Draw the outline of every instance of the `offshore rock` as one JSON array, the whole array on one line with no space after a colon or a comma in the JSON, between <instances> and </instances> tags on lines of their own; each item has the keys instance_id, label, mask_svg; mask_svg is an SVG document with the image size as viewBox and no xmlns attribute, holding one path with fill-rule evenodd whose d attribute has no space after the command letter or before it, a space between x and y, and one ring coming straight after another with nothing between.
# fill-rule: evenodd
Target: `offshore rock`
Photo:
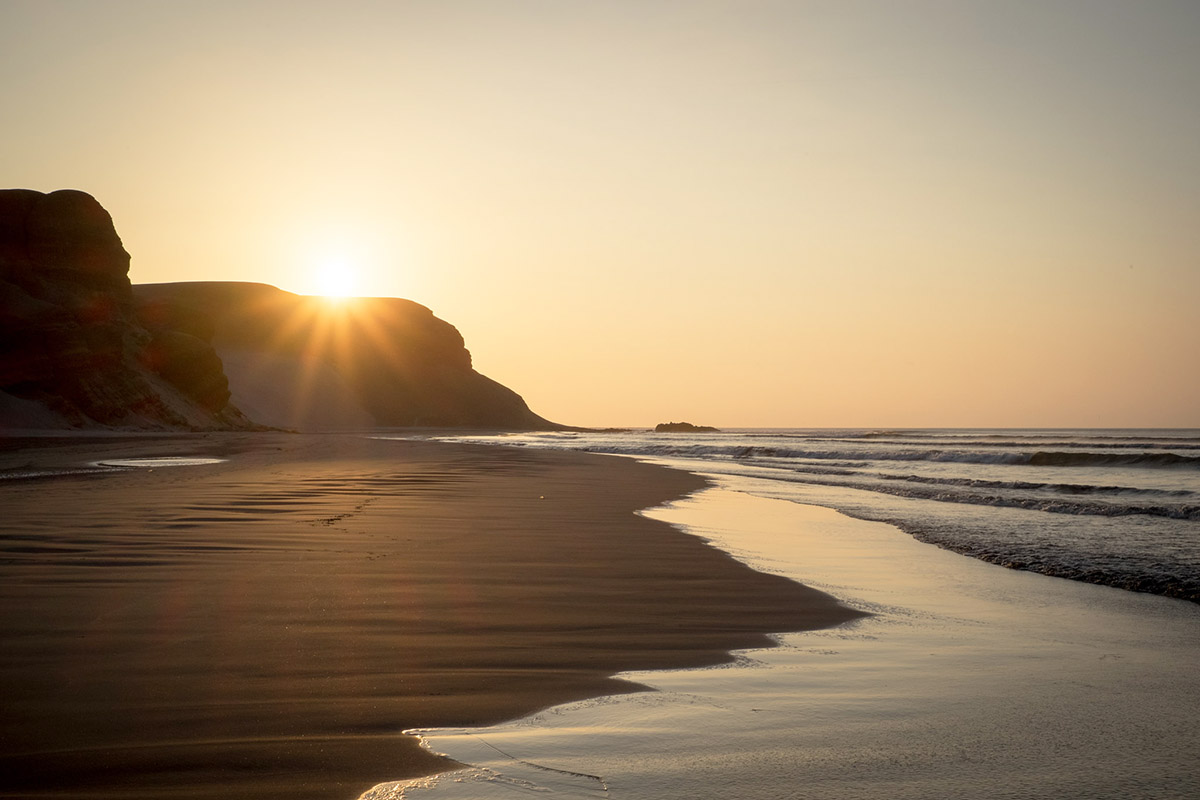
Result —
<instances>
[{"instance_id":1,"label":"offshore rock","mask_svg":"<svg viewBox=\"0 0 1200 800\"><path fill-rule=\"evenodd\" d=\"M714 427L693 425L687 422L667 422L656 425L654 431L659 433L664 432L719 432L719 429Z\"/></svg>"}]
</instances>

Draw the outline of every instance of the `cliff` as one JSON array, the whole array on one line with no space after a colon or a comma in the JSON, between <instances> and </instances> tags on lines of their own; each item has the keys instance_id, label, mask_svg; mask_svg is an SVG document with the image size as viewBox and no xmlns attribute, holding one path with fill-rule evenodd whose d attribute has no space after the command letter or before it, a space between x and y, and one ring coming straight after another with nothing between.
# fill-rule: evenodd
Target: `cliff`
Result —
<instances>
[{"instance_id":1,"label":"cliff","mask_svg":"<svg viewBox=\"0 0 1200 800\"><path fill-rule=\"evenodd\" d=\"M130 258L115 230L110 216L92 196L69 189L46 194L30 190L0 190L0 430L18 428L112 427L142 429L221 429L254 427L229 400L230 395L217 353L203 340L185 333L151 332L138 319L128 274Z\"/></svg>"},{"instance_id":2,"label":"cliff","mask_svg":"<svg viewBox=\"0 0 1200 800\"><path fill-rule=\"evenodd\" d=\"M518 394L475 371L460 332L419 303L397 298L355 298L334 303L324 298L296 295L265 284L230 282L195 282L139 285L133 288L143 318L153 325L209 337L229 376L233 401L257 421L278 426L304 429L338 429L381 426L467 427L529 429L557 427L533 413Z\"/></svg>"},{"instance_id":3,"label":"cliff","mask_svg":"<svg viewBox=\"0 0 1200 800\"><path fill-rule=\"evenodd\" d=\"M128 277L130 259L108 213L90 195L77 191L0 190L0 430L22 428L242 429L265 425L304 429L348 429L381 426L460 426L520 429L556 427L534 414L517 394L475 371L458 330L419 304L394 298L364 298L339 304L293 294L263 284L208 282L131 286Z\"/></svg>"}]
</instances>

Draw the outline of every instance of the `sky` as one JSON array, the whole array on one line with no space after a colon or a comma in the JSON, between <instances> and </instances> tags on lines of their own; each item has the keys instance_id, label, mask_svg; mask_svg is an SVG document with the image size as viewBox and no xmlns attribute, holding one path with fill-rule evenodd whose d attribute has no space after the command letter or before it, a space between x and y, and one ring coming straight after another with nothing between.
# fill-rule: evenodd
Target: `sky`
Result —
<instances>
[{"instance_id":1,"label":"sky","mask_svg":"<svg viewBox=\"0 0 1200 800\"><path fill-rule=\"evenodd\" d=\"M131 281L248 280L310 295L330 291L415 299L460 329L480 371L519 392L538 414L569 425L646 425L674 419L727 427L1200 427L1200 3L1190 0L901 1L432 0L408 2L0 0L0 183L7 187L87 190L108 209L131 257Z\"/></svg>"}]
</instances>

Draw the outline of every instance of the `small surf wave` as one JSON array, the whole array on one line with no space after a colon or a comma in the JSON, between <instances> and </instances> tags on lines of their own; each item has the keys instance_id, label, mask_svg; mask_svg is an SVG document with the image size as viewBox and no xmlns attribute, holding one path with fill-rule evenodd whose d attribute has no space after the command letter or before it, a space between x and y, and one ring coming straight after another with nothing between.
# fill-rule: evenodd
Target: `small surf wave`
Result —
<instances>
[{"instance_id":1,"label":"small surf wave","mask_svg":"<svg viewBox=\"0 0 1200 800\"><path fill-rule=\"evenodd\" d=\"M1127 556L1113 559L1109 564L1095 558L1073 558L1071 553L1038 549L1017 550L994 543L971 542L958 537L948 537L907 522L895 521L896 525L918 539L958 553L1009 568L1039 573L1044 575L1107 586L1137 592L1153 594L1200 603L1200 578L1188 564L1169 564L1161 559L1153 563L1137 563Z\"/></svg>"},{"instance_id":2,"label":"small surf wave","mask_svg":"<svg viewBox=\"0 0 1200 800\"><path fill-rule=\"evenodd\" d=\"M1069 495L1114 495L1160 497L1186 497L1195 493L1187 490L1144 488L1114 485L1105 485L1066 483L1048 483L1025 481L1003 481L967 478L949 478L913 475L903 475L884 473L878 473L874 476L882 480L897 481L934 485L1003 490L1024 491L1043 491ZM821 474L837 474L852 475L856 472L830 470Z\"/></svg>"},{"instance_id":3,"label":"small surf wave","mask_svg":"<svg viewBox=\"0 0 1200 800\"><path fill-rule=\"evenodd\" d=\"M799 448L774 446L716 445L697 445L689 444L654 446L633 444L621 450L630 454L657 456L738 459L768 458L783 460L836 461L853 461L858 462L881 461L1043 466L1054 467L1127 467L1200 469L1200 456L1183 455L1173 452L1148 452L1144 451L1114 452L1067 451L991 450L906 448L872 449L854 447L836 448ZM610 451L618 448L607 446L603 450Z\"/></svg>"},{"instance_id":4,"label":"small surf wave","mask_svg":"<svg viewBox=\"0 0 1200 800\"><path fill-rule=\"evenodd\" d=\"M1186 456L1171 452L1109 453L1075 452L1048 452L1040 451L1030 455L1028 463L1033 466L1085 466L1094 467L1117 466L1156 467L1177 467L1200 468L1200 456Z\"/></svg>"},{"instance_id":5,"label":"small surf wave","mask_svg":"<svg viewBox=\"0 0 1200 800\"><path fill-rule=\"evenodd\" d=\"M999 491L992 493L961 491L949 484L917 485L894 484L883 481L859 480L837 480L835 476L817 476L810 473L798 473L797 481L810 482L918 500L926 500L947 503L1004 508L1018 508L1050 513L1110 517L1141 515L1182 520L1200 520L1200 505L1191 504L1106 502L1102 500L1082 501Z\"/></svg>"}]
</instances>

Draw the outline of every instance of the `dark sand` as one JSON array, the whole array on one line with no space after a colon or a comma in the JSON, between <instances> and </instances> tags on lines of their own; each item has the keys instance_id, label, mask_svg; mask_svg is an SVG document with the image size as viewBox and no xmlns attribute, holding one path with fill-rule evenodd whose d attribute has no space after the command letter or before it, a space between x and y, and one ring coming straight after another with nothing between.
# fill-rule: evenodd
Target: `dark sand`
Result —
<instances>
[{"instance_id":1,"label":"dark sand","mask_svg":"<svg viewBox=\"0 0 1200 800\"><path fill-rule=\"evenodd\" d=\"M103 458L161 455L225 455L229 461L215 465L0 481L0 796L96 798L352 798L378 783L442 771L455 765L421 750L406 728L490 724L569 700L635 690L610 676L618 671L713 664L728 660L727 650L768 645L766 633L826 627L858 616L822 594L786 579L756 572L693 537L633 513L698 489L699 477L611 457L331 436L258 433L1 441L0 472L79 467Z\"/></svg>"}]
</instances>

